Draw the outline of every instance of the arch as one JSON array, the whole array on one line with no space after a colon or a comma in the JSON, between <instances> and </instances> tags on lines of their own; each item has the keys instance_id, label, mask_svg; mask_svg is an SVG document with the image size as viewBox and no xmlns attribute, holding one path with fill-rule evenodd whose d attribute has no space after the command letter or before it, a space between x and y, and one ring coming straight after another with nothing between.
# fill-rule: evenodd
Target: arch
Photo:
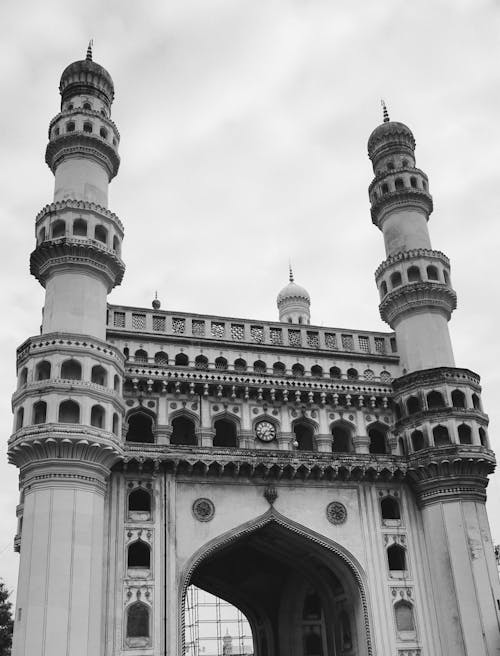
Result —
<instances>
[{"instance_id":1,"label":"arch","mask_svg":"<svg viewBox=\"0 0 500 656\"><path fill-rule=\"evenodd\" d=\"M84 110L91 110L92 108L91 104L88 102L84 102L82 106Z\"/></svg>"},{"instance_id":2,"label":"arch","mask_svg":"<svg viewBox=\"0 0 500 656\"><path fill-rule=\"evenodd\" d=\"M352 429L346 422L341 422L331 425L331 431L333 439L332 444L332 451L336 453L352 453L354 450L352 436Z\"/></svg>"},{"instance_id":3,"label":"arch","mask_svg":"<svg viewBox=\"0 0 500 656\"><path fill-rule=\"evenodd\" d=\"M213 440L213 446L228 447L237 447L238 443L236 427L235 423L229 419L225 418L215 420L214 424L215 434Z\"/></svg>"},{"instance_id":4,"label":"arch","mask_svg":"<svg viewBox=\"0 0 500 656\"><path fill-rule=\"evenodd\" d=\"M375 424L368 429L369 445L369 452L372 454L388 454L387 433L387 429L381 424Z\"/></svg>"},{"instance_id":5,"label":"arch","mask_svg":"<svg viewBox=\"0 0 500 656\"><path fill-rule=\"evenodd\" d=\"M62 363L61 368L61 378L68 380L81 380L82 376L82 368L80 362L74 359L68 359Z\"/></svg>"},{"instance_id":6,"label":"arch","mask_svg":"<svg viewBox=\"0 0 500 656\"><path fill-rule=\"evenodd\" d=\"M92 426L99 428L105 428L105 411L103 407L99 405L94 405L91 409L91 418L90 422Z\"/></svg>"},{"instance_id":7,"label":"arch","mask_svg":"<svg viewBox=\"0 0 500 656\"><path fill-rule=\"evenodd\" d=\"M404 189L404 180L401 178L396 178L395 181L395 189L398 190Z\"/></svg>"},{"instance_id":8,"label":"arch","mask_svg":"<svg viewBox=\"0 0 500 656\"><path fill-rule=\"evenodd\" d=\"M344 623L346 648L354 648L357 656L372 656L373 652L369 612L366 591L367 587L366 576L356 559L339 544L285 517L272 508L265 514L226 532L200 547L187 563L181 575L179 588L180 598L178 603L184 610L187 590L190 584L197 585L204 579L206 568L217 574L218 580L211 578L213 590L216 586L216 593L241 610L250 621L259 654L268 654L261 636L266 638L264 643L274 642L270 623L263 614L262 594L255 593L255 579L251 575L244 577L252 582L255 604L242 584L236 584L230 579L236 567L227 567L228 558L237 563L245 561L246 570L254 570L264 578L266 591L274 590L267 577L281 568L286 561L306 584L310 582L322 596L335 590L339 595L349 595L352 621ZM297 600L290 586L281 586L287 610L298 601L296 620L300 623L304 615L305 588ZM261 550L262 567L257 563L246 560L245 555L250 545L250 556L260 554L252 546L255 541L269 545L265 551ZM294 636L280 634L280 653L290 653L290 643ZM179 627L181 642L183 637L184 622L182 617ZM338 649L331 645L326 653L337 653ZM307 559L302 558L304 553L309 554Z\"/></svg>"},{"instance_id":9,"label":"arch","mask_svg":"<svg viewBox=\"0 0 500 656\"><path fill-rule=\"evenodd\" d=\"M170 444L181 445L196 445L197 441L195 431L195 423L190 417L185 414L180 414L172 419L171 423L172 427L172 432L170 440Z\"/></svg>"},{"instance_id":10,"label":"arch","mask_svg":"<svg viewBox=\"0 0 500 656\"><path fill-rule=\"evenodd\" d=\"M407 454L407 450L405 441L403 437L402 436L398 438L398 455L406 456Z\"/></svg>"},{"instance_id":11,"label":"arch","mask_svg":"<svg viewBox=\"0 0 500 656\"><path fill-rule=\"evenodd\" d=\"M380 502L382 518L386 520L401 520L400 507L399 503L395 497L391 496L385 496Z\"/></svg>"},{"instance_id":12,"label":"arch","mask_svg":"<svg viewBox=\"0 0 500 656\"><path fill-rule=\"evenodd\" d=\"M18 385L19 388L22 387L27 384L28 372L28 371L27 367L23 367L20 372L19 374Z\"/></svg>"},{"instance_id":13,"label":"arch","mask_svg":"<svg viewBox=\"0 0 500 656\"><path fill-rule=\"evenodd\" d=\"M447 427L442 425L437 426L432 429L434 440L434 444L436 447L450 445L450 438L449 433Z\"/></svg>"},{"instance_id":14,"label":"arch","mask_svg":"<svg viewBox=\"0 0 500 656\"><path fill-rule=\"evenodd\" d=\"M136 568L145 569L150 569L151 559L151 550L149 545L145 541L138 539L128 545L127 552L127 565L128 569Z\"/></svg>"},{"instance_id":15,"label":"arch","mask_svg":"<svg viewBox=\"0 0 500 656\"><path fill-rule=\"evenodd\" d=\"M145 603L138 601L130 605L127 610L126 633L126 637L132 639L149 639L150 635L150 609Z\"/></svg>"},{"instance_id":16,"label":"arch","mask_svg":"<svg viewBox=\"0 0 500 656\"><path fill-rule=\"evenodd\" d=\"M421 277L420 270L417 266L412 266L408 268L407 273L408 281L411 282L417 282L421 281Z\"/></svg>"},{"instance_id":17,"label":"arch","mask_svg":"<svg viewBox=\"0 0 500 656\"><path fill-rule=\"evenodd\" d=\"M259 374L265 374L267 370L267 366L265 362L261 360L258 360L254 362L253 367L254 373Z\"/></svg>"},{"instance_id":18,"label":"arch","mask_svg":"<svg viewBox=\"0 0 500 656\"><path fill-rule=\"evenodd\" d=\"M413 451L417 452L425 448L426 444L425 443L425 439L423 434L420 430L416 430L411 433L411 440Z\"/></svg>"},{"instance_id":19,"label":"arch","mask_svg":"<svg viewBox=\"0 0 500 656\"><path fill-rule=\"evenodd\" d=\"M58 219L52 223L51 228L51 235L53 239L60 238L64 237L66 233L66 224L64 220Z\"/></svg>"},{"instance_id":20,"label":"arch","mask_svg":"<svg viewBox=\"0 0 500 656\"><path fill-rule=\"evenodd\" d=\"M117 413L113 413L112 422L112 432L116 435L118 436L119 432L119 417Z\"/></svg>"},{"instance_id":21,"label":"arch","mask_svg":"<svg viewBox=\"0 0 500 656\"><path fill-rule=\"evenodd\" d=\"M158 351L154 356L154 360L155 364L162 366L164 366L168 365L168 354L164 351Z\"/></svg>"},{"instance_id":22,"label":"arch","mask_svg":"<svg viewBox=\"0 0 500 656\"><path fill-rule=\"evenodd\" d=\"M107 372L105 368L100 365L93 365L91 372L91 382L104 387L107 385Z\"/></svg>"},{"instance_id":23,"label":"arch","mask_svg":"<svg viewBox=\"0 0 500 656\"><path fill-rule=\"evenodd\" d=\"M389 187L387 183L383 183L381 186L381 193L385 195L385 194L389 193Z\"/></svg>"},{"instance_id":24,"label":"arch","mask_svg":"<svg viewBox=\"0 0 500 656\"><path fill-rule=\"evenodd\" d=\"M418 187L417 178L413 176L411 177L410 178L410 184L412 188L416 188Z\"/></svg>"},{"instance_id":25,"label":"arch","mask_svg":"<svg viewBox=\"0 0 500 656\"><path fill-rule=\"evenodd\" d=\"M421 409L421 405L420 400L417 396L411 396L406 400L406 404L407 412L409 415L418 413Z\"/></svg>"},{"instance_id":26,"label":"arch","mask_svg":"<svg viewBox=\"0 0 500 656\"><path fill-rule=\"evenodd\" d=\"M390 571L404 571L407 569L406 562L406 552L405 548L398 544L391 544L387 549L387 554L388 566Z\"/></svg>"},{"instance_id":27,"label":"arch","mask_svg":"<svg viewBox=\"0 0 500 656\"><path fill-rule=\"evenodd\" d=\"M121 247L119 238L115 235L114 234L112 242L112 246L113 250L120 255Z\"/></svg>"},{"instance_id":28,"label":"arch","mask_svg":"<svg viewBox=\"0 0 500 656\"><path fill-rule=\"evenodd\" d=\"M334 366L330 368L329 372L330 378L335 379L340 379L341 377L341 371L339 367L335 366Z\"/></svg>"},{"instance_id":29,"label":"arch","mask_svg":"<svg viewBox=\"0 0 500 656\"><path fill-rule=\"evenodd\" d=\"M71 132L75 131L75 123L74 121L70 121L66 123L66 132ZM69 110L69 105L68 108ZM71 108L72 110L72 107Z\"/></svg>"},{"instance_id":30,"label":"arch","mask_svg":"<svg viewBox=\"0 0 500 656\"><path fill-rule=\"evenodd\" d=\"M83 125L83 131L86 133L92 133L93 131L93 126L92 122L88 121L85 121Z\"/></svg>"},{"instance_id":31,"label":"arch","mask_svg":"<svg viewBox=\"0 0 500 656\"><path fill-rule=\"evenodd\" d=\"M291 372L292 370L292 375L296 377L303 377L305 374L305 370L303 365L299 363L295 363L292 367Z\"/></svg>"},{"instance_id":32,"label":"arch","mask_svg":"<svg viewBox=\"0 0 500 656\"><path fill-rule=\"evenodd\" d=\"M396 271L391 274L390 279L391 286L393 289L397 287L402 285L402 277L400 272Z\"/></svg>"},{"instance_id":33,"label":"arch","mask_svg":"<svg viewBox=\"0 0 500 656\"><path fill-rule=\"evenodd\" d=\"M58 419L59 423L72 423L76 424L80 423L80 408L78 403L72 400L66 400L60 403L59 408Z\"/></svg>"},{"instance_id":34,"label":"arch","mask_svg":"<svg viewBox=\"0 0 500 656\"><path fill-rule=\"evenodd\" d=\"M108 136L108 132L105 128L101 126L99 131L100 137L106 140L107 140Z\"/></svg>"},{"instance_id":35,"label":"arch","mask_svg":"<svg viewBox=\"0 0 500 656\"><path fill-rule=\"evenodd\" d=\"M472 432L469 426L465 424L458 425L458 435L460 444L472 444Z\"/></svg>"},{"instance_id":36,"label":"arch","mask_svg":"<svg viewBox=\"0 0 500 656\"><path fill-rule=\"evenodd\" d=\"M220 356L215 359L215 367L217 370L226 371L228 368L228 363L227 359L221 356Z\"/></svg>"},{"instance_id":37,"label":"arch","mask_svg":"<svg viewBox=\"0 0 500 656\"><path fill-rule=\"evenodd\" d=\"M473 408L477 410L482 410L481 405L480 397L475 393L473 393L471 398L472 400Z\"/></svg>"},{"instance_id":38,"label":"arch","mask_svg":"<svg viewBox=\"0 0 500 656\"><path fill-rule=\"evenodd\" d=\"M182 352L176 354L175 359L175 365L178 366L188 366L189 364L189 359L187 354Z\"/></svg>"},{"instance_id":39,"label":"arch","mask_svg":"<svg viewBox=\"0 0 500 656\"><path fill-rule=\"evenodd\" d=\"M279 361L273 364L273 374L276 375L280 376L284 376L286 372L286 367L284 363Z\"/></svg>"},{"instance_id":40,"label":"arch","mask_svg":"<svg viewBox=\"0 0 500 656\"><path fill-rule=\"evenodd\" d=\"M87 221L81 218L79 218L74 220L72 229L74 237L75 236L80 236L84 237L87 236Z\"/></svg>"},{"instance_id":41,"label":"arch","mask_svg":"<svg viewBox=\"0 0 500 656\"><path fill-rule=\"evenodd\" d=\"M234 362L234 370L238 372L245 372L247 369L247 361L242 358L237 358Z\"/></svg>"},{"instance_id":42,"label":"arch","mask_svg":"<svg viewBox=\"0 0 500 656\"><path fill-rule=\"evenodd\" d=\"M482 427L480 427L478 433L479 431L479 436L481 444L484 447L489 448L487 435L486 430Z\"/></svg>"},{"instance_id":43,"label":"arch","mask_svg":"<svg viewBox=\"0 0 500 656\"><path fill-rule=\"evenodd\" d=\"M359 375L358 371L354 368L353 369L352 367L348 369L346 373L347 375L347 379L350 380L358 380L359 376Z\"/></svg>"},{"instance_id":44,"label":"arch","mask_svg":"<svg viewBox=\"0 0 500 656\"><path fill-rule=\"evenodd\" d=\"M129 513L136 513L147 514L149 519L151 513L152 499L151 494L143 488L135 488L128 494L128 509Z\"/></svg>"},{"instance_id":45,"label":"arch","mask_svg":"<svg viewBox=\"0 0 500 656\"><path fill-rule=\"evenodd\" d=\"M436 390L433 390L427 394L427 405L429 409L434 409L441 408L445 407L444 397L443 397L442 393Z\"/></svg>"},{"instance_id":46,"label":"arch","mask_svg":"<svg viewBox=\"0 0 500 656\"><path fill-rule=\"evenodd\" d=\"M24 419L24 407L20 407L17 411L16 413L15 430L19 430L23 427Z\"/></svg>"},{"instance_id":47,"label":"arch","mask_svg":"<svg viewBox=\"0 0 500 656\"><path fill-rule=\"evenodd\" d=\"M443 269L443 275L445 283L449 285L450 283L450 279L448 271L445 269Z\"/></svg>"},{"instance_id":48,"label":"arch","mask_svg":"<svg viewBox=\"0 0 500 656\"><path fill-rule=\"evenodd\" d=\"M298 419L293 424L293 431L295 435L295 440L297 444L296 448L300 451L314 451L314 439L315 427L313 423L304 419Z\"/></svg>"},{"instance_id":49,"label":"arch","mask_svg":"<svg viewBox=\"0 0 500 656\"><path fill-rule=\"evenodd\" d=\"M456 389L454 390L453 390L451 394L452 406L456 408L466 408L466 403L465 394L460 390Z\"/></svg>"},{"instance_id":50,"label":"arch","mask_svg":"<svg viewBox=\"0 0 500 656\"><path fill-rule=\"evenodd\" d=\"M107 244L108 236L108 231L103 225L99 224L95 226L94 232L94 236L95 240L99 241L105 244Z\"/></svg>"},{"instance_id":51,"label":"arch","mask_svg":"<svg viewBox=\"0 0 500 656\"><path fill-rule=\"evenodd\" d=\"M113 380L113 388L115 392L119 392L120 390L120 377L116 374L115 373Z\"/></svg>"},{"instance_id":52,"label":"arch","mask_svg":"<svg viewBox=\"0 0 500 656\"><path fill-rule=\"evenodd\" d=\"M437 267L433 265L428 265L426 271L428 280L434 281L438 281L439 279L438 271Z\"/></svg>"},{"instance_id":53,"label":"arch","mask_svg":"<svg viewBox=\"0 0 500 656\"><path fill-rule=\"evenodd\" d=\"M415 632L415 624L412 604L403 599L394 604L396 627L398 632Z\"/></svg>"},{"instance_id":54,"label":"arch","mask_svg":"<svg viewBox=\"0 0 500 656\"><path fill-rule=\"evenodd\" d=\"M381 298L385 297L386 294L387 296L388 290L387 284L385 280L384 279L381 283L380 288L380 292Z\"/></svg>"},{"instance_id":55,"label":"arch","mask_svg":"<svg viewBox=\"0 0 500 656\"><path fill-rule=\"evenodd\" d=\"M32 424L41 424L46 422L47 410L47 405L45 401L40 400L36 402L33 406L32 417Z\"/></svg>"},{"instance_id":56,"label":"arch","mask_svg":"<svg viewBox=\"0 0 500 656\"><path fill-rule=\"evenodd\" d=\"M323 374L323 368L319 365L313 365L311 369L311 376L317 378L322 378Z\"/></svg>"},{"instance_id":57,"label":"arch","mask_svg":"<svg viewBox=\"0 0 500 656\"><path fill-rule=\"evenodd\" d=\"M135 351L134 357L134 361L140 363L147 363L148 361L148 353L143 349L139 349Z\"/></svg>"},{"instance_id":58,"label":"arch","mask_svg":"<svg viewBox=\"0 0 500 656\"><path fill-rule=\"evenodd\" d=\"M44 227L42 227L39 232L38 235L38 239L39 243L41 243L45 241L46 237L46 228Z\"/></svg>"},{"instance_id":59,"label":"arch","mask_svg":"<svg viewBox=\"0 0 500 656\"><path fill-rule=\"evenodd\" d=\"M150 443L154 443L153 425L154 425L155 416L144 408L131 411L128 417L128 428L125 440L129 442Z\"/></svg>"},{"instance_id":60,"label":"arch","mask_svg":"<svg viewBox=\"0 0 500 656\"><path fill-rule=\"evenodd\" d=\"M195 359L195 368L201 370L207 370L208 368L208 359L206 356L202 355L198 355Z\"/></svg>"}]
</instances>

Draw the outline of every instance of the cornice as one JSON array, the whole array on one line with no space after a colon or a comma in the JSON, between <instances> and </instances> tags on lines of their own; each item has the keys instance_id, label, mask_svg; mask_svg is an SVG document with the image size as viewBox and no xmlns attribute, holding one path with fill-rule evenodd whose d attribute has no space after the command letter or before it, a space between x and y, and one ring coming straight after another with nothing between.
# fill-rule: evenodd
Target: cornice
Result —
<instances>
[{"instance_id":1,"label":"cornice","mask_svg":"<svg viewBox=\"0 0 500 656\"><path fill-rule=\"evenodd\" d=\"M115 122L108 116L106 116L99 111L93 110L88 110L81 107L76 107L71 110L63 110L51 119L48 130L48 136L49 140L51 137L50 133L55 124L61 119L70 118L77 115L82 115L96 118L107 124L114 132L120 140L120 134Z\"/></svg>"},{"instance_id":2,"label":"cornice","mask_svg":"<svg viewBox=\"0 0 500 656\"><path fill-rule=\"evenodd\" d=\"M474 386L479 391L481 390L480 385L480 376L471 370L463 368L451 367L439 367L414 371L394 379L393 384L394 392L398 394L403 394L417 388L446 384L466 384Z\"/></svg>"},{"instance_id":3,"label":"cornice","mask_svg":"<svg viewBox=\"0 0 500 656\"><path fill-rule=\"evenodd\" d=\"M118 216L106 208L96 203L82 200L72 199L66 199L47 204L41 209L36 216L36 225L38 226L40 222L48 216L61 213L66 210L82 212L89 212L112 221L118 230L122 239L124 234L124 227Z\"/></svg>"},{"instance_id":4,"label":"cornice","mask_svg":"<svg viewBox=\"0 0 500 656\"><path fill-rule=\"evenodd\" d=\"M73 397L79 397L84 396L93 399L98 402L111 402L117 411L125 412L125 403L122 396L116 392L111 388L107 388L92 382L83 380L73 380L58 378L48 379L28 383L14 393L12 397L12 406L22 402L27 398L39 398L47 394L56 393L70 394Z\"/></svg>"},{"instance_id":5,"label":"cornice","mask_svg":"<svg viewBox=\"0 0 500 656\"><path fill-rule=\"evenodd\" d=\"M429 421L434 423L454 419L461 421L473 420L478 422L478 424L486 427L489 422L488 415L478 410L470 408L442 407L440 408L422 410L419 412L402 418L395 423L396 430L410 430L420 428L424 422Z\"/></svg>"},{"instance_id":6,"label":"cornice","mask_svg":"<svg viewBox=\"0 0 500 656\"><path fill-rule=\"evenodd\" d=\"M378 266L375 272L376 281L390 268L394 265L400 262L417 260L422 258L436 260L449 267L450 263L449 259L445 254L440 251L427 249L413 249L406 251L401 251L390 256Z\"/></svg>"},{"instance_id":7,"label":"cornice","mask_svg":"<svg viewBox=\"0 0 500 656\"><path fill-rule=\"evenodd\" d=\"M439 310L449 319L453 310L457 307L457 299L455 291L446 285L439 282L421 281L401 285L388 293L383 299L379 306L380 315L383 321L387 322L392 327L395 320L405 314L413 311L428 308Z\"/></svg>"},{"instance_id":8,"label":"cornice","mask_svg":"<svg viewBox=\"0 0 500 656\"><path fill-rule=\"evenodd\" d=\"M118 172L120 162L120 158L114 147L100 137L94 134L75 130L74 132L66 133L54 138L47 145L46 150L45 161L54 174L57 167L62 160L66 157L74 155L82 155L93 159L104 167L108 173L110 180L114 178Z\"/></svg>"},{"instance_id":9,"label":"cornice","mask_svg":"<svg viewBox=\"0 0 500 656\"><path fill-rule=\"evenodd\" d=\"M21 366L29 357L41 355L45 356L51 353L59 354L65 352L89 355L102 359L108 360L117 366L121 372L125 361L125 355L115 346L92 336L79 334L54 332L56 333L45 333L41 335L31 337L24 341L17 349L17 367Z\"/></svg>"},{"instance_id":10,"label":"cornice","mask_svg":"<svg viewBox=\"0 0 500 656\"><path fill-rule=\"evenodd\" d=\"M371 205L371 211L372 221L377 227L381 228L381 224L386 215L391 211L401 208L421 210L426 216L426 220L433 211L433 201L431 196L426 190L409 187L405 187L402 189L391 191L377 198Z\"/></svg>"}]
</instances>

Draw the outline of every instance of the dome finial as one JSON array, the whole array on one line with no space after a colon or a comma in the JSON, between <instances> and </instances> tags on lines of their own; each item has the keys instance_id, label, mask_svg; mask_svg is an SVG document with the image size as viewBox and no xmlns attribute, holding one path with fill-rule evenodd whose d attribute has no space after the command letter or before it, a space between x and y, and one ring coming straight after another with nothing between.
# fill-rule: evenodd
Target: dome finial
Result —
<instances>
[{"instance_id":1,"label":"dome finial","mask_svg":"<svg viewBox=\"0 0 500 656\"><path fill-rule=\"evenodd\" d=\"M92 56L93 56L92 52L93 44L93 39L92 37L89 41L88 47L87 49L86 60L88 61L92 61Z\"/></svg>"},{"instance_id":2,"label":"dome finial","mask_svg":"<svg viewBox=\"0 0 500 656\"><path fill-rule=\"evenodd\" d=\"M381 100L381 104L383 109L383 123L388 122L391 120L390 119L387 107L385 102L382 98Z\"/></svg>"},{"instance_id":3,"label":"dome finial","mask_svg":"<svg viewBox=\"0 0 500 656\"><path fill-rule=\"evenodd\" d=\"M290 261L289 263L289 280L290 282L294 282L294 277L292 268L291 263Z\"/></svg>"},{"instance_id":4,"label":"dome finial","mask_svg":"<svg viewBox=\"0 0 500 656\"><path fill-rule=\"evenodd\" d=\"M152 305L153 309L157 310L160 309L161 305L160 301L158 299L158 294L156 290L155 292L155 296L153 302L152 300Z\"/></svg>"}]
</instances>

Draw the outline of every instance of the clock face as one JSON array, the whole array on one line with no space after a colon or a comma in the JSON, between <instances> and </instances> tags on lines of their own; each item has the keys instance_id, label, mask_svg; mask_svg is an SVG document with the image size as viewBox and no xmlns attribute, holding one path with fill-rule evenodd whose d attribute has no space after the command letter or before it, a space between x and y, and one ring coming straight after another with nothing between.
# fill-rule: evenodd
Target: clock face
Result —
<instances>
[{"instance_id":1,"label":"clock face","mask_svg":"<svg viewBox=\"0 0 500 656\"><path fill-rule=\"evenodd\" d=\"M261 421L255 425L255 430L256 436L262 441L267 442L272 441L276 436L276 430L274 424L268 421Z\"/></svg>"}]
</instances>

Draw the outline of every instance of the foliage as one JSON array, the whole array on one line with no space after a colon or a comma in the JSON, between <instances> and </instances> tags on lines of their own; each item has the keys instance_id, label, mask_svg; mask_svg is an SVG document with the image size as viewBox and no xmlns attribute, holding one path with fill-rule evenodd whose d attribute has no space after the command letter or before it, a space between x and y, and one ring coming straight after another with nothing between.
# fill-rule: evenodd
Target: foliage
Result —
<instances>
[{"instance_id":1,"label":"foliage","mask_svg":"<svg viewBox=\"0 0 500 656\"><path fill-rule=\"evenodd\" d=\"M10 656L11 652L13 625L12 608L12 604L9 600L10 593L6 587L5 583L0 580L0 656Z\"/></svg>"}]
</instances>

